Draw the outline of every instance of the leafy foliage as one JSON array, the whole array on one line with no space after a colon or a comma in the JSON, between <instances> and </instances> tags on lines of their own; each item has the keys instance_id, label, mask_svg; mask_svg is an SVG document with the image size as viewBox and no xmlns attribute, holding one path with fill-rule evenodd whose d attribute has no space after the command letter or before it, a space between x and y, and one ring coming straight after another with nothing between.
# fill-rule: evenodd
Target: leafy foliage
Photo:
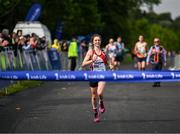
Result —
<instances>
[{"instance_id":1,"label":"leafy foliage","mask_svg":"<svg viewBox=\"0 0 180 134\"><path fill-rule=\"evenodd\" d=\"M95 33L99 33L103 35L104 43L107 43L107 40L111 37L115 38L119 35L122 35L124 40L128 47L132 47L136 40L139 34L145 35L147 41L150 42L155 35L160 37L165 41L171 41L172 47L166 46L170 49L176 49L179 43L179 39L178 39L180 35L178 29L180 29L180 19L172 20L170 13L166 13L158 14L154 13L151 7L158 4L162 1L160 0L99 0L38 0L1 0L0 3L1 7L0 12L0 29L7 28L12 30L17 21L23 21L31 5L36 2L42 4L42 13L39 19L40 21L48 26L54 38L54 36L57 24L60 21L63 25L63 38L68 39L75 35L85 35ZM150 12L143 12L139 9L141 5L145 5L149 8ZM166 35L169 40L164 40Z\"/></svg>"}]
</instances>

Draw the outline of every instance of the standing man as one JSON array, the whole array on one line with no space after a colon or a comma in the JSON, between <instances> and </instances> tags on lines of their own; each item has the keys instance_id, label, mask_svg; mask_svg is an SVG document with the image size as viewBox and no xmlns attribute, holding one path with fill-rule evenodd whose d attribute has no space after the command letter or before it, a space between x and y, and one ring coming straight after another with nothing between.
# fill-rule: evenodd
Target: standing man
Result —
<instances>
[{"instance_id":1,"label":"standing man","mask_svg":"<svg viewBox=\"0 0 180 134\"><path fill-rule=\"evenodd\" d=\"M154 44L150 49L148 53L147 60L146 59L146 63L148 66L150 62L152 66L152 70L162 70L163 65L166 66L166 51L162 45L160 45L160 39L158 38L154 38ZM160 82L155 82L153 85L153 87L160 87Z\"/></svg>"},{"instance_id":2,"label":"standing man","mask_svg":"<svg viewBox=\"0 0 180 134\"><path fill-rule=\"evenodd\" d=\"M70 70L73 71L75 70L76 66L76 60L78 56L78 49L77 42L75 38L74 37L70 43L68 50L68 57L70 61Z\"/></svg>"},{"instance_id":3,"label":"standing man","mask_svg":"<svg viewBox=\"0 0 180 134\"><path fill-rule=\"evenodd\" d=\"M117 49L117 53L115 59L118 63L117 62L118 66L119 66L121 62L122 62L124 57L123 58L124 54L124 52L125 46L123 41L122 43L122 38L123 37L119 36L118 35L117 40L115 43L117 47L118 51Z\"/></svg>"}]
</instances>

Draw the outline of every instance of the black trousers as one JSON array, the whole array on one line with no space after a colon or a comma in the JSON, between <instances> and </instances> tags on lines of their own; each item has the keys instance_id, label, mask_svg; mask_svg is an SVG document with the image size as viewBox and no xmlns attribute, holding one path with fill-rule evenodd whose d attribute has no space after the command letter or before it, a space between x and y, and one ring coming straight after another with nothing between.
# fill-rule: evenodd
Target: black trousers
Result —
<instances>
[{"instance_id":1,"label":"black trousers","mask_svg":"<svg viewBox=\"0 0 180 134\"><path fill-rule=\"evenodd\" d=\"M163 64L161 61L160 63L156 64L152 64L152 70L162 70ZM160 82L154 82L154 85L160 85Z\"/></svg>"},{"instance_id":2,"label":"black trousers","mask_svg":"<svg viewBox=\"0 0 180 134\"><path fill-rule=\"evenodd\" d=\"M70 61L70 70L73 71L75 70L76 66L76 57L69 57Z\"/></svg>"}]
</instances>

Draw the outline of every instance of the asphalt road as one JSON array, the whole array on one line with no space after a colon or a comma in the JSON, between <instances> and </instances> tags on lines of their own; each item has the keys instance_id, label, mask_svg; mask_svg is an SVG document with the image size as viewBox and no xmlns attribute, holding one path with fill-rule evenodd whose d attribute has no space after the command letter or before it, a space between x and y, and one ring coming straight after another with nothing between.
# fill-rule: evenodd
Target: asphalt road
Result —
<instances>
[{"instance_id":1,"label":"asphalt road","mask_svg":"<svg viewBox=\"0 0 180 134\"><path fill-rule=\"evenodd\" d=\"M52 132L65 133L76 133L109 132L138 133L150 133L159 132L163 133L174 132L180 132L179 124L180 124L180 83L162 83L161 88L153 88L151 83L114 83L116 82L107 83L104 96L106 111L101 117L101 123L94 123L90 100L90 91L87 82L47 82L42 86L37 88L31 89L6 97L0 98L0 132L14 132L19 133L23 132L34 133L32 132L41 133L39 132L47 133Z\"/></svg>"},{"instance_id":2,"label":"asphalt road","mask_svg":"<svg viewBox=\"0 0 180 134\"><path fill-rule=\"evenodd\" d=\"M94 123L91 105L90 91L87 82L46 82L40 87L31 89L9 96L0 98L0 132L32 133L34 132L39 133L43 132L44 133L54 132L61 133L81 133L108 132L139 133L157 133L180 132L179 123L180 125L180 110L179 106L180 100L180 83L162 83L161 88L153 88L151 83L123 83L109 82L106 87L104 96L106 111L101 117L101 123ZM121 69L133 69L133 66L121 66ZM1 87L5 86L7 82L1 81Z\"/></svg>"}]
</instances>

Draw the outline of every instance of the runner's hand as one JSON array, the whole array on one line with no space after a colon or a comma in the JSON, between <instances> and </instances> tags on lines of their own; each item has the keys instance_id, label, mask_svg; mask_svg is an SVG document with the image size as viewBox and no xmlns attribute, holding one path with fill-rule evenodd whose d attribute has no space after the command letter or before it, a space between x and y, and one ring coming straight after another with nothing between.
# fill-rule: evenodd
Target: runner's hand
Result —
<instances>
[{"instance_id":1,"label":"runner's hand","mask_svg":"<svg viewBox=\"0 0 180 134\"><path fill-rule=\"evenodd\" d=\"M94 55L92 58L93 63L95 60L96 62L96 60L98 56Z\"/></svg>"},{"instance_id":2,"label":"runner's hand","mask_svg":"<svg viewBox=\"0 0 180 134\"><path fill-rule=\"evenodd\" d=\"M164 64L165 68L167 65L167 63L165 61Z\"/></svg>"}]
</instances>

